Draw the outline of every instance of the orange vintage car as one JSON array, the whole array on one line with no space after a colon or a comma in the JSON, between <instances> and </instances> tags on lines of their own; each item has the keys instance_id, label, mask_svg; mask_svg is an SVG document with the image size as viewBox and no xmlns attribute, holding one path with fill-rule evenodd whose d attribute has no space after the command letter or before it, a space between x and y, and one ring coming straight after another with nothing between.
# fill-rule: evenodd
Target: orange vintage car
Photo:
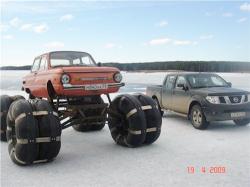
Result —
<instances>
[{"instance_id":1,"label":"orange vintage car","mask_svg":"<svg viewBox=\"0 0 250 187\"><path fill-rule=\"evenodd\" d=\"M121 84L122 76L117 68L111 67L100 67L100 65L95 62L91 55L85 52L69 51L56 51L54 52L50 52L39 56L35 58L33 65L31 69L31 73L23 78L23 88L30 96L30 98L40 97L41 98L53 98L63 96L76 96L97 95L106 94L110 93L117 92L121 86L124 86L124 83Z\"/></svg>"}]
</instances>

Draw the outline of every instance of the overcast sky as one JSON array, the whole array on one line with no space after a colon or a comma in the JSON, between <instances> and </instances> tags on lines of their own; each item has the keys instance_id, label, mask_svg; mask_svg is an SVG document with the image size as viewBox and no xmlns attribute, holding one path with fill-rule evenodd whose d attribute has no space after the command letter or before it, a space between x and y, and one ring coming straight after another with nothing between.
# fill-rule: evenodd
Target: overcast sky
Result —
<instances>
[{"instance_id":1,"label":"overcast sky","mask_svg":"<svg viewBox=\"0 0 250 187\"><path fill-rule=\"evenodd\" d=\"M1 45L2 51L1 66L8 65L28 65L32 63L34 57L45 52L56 50L78 50L91 53L97 62L135 62L154 61L177 60L219 60L242 61L250 61L250 5L249 1L244 2L203 2L199 1L187 2L90 2L31 2L9 2L1 3L1 7L2 11L0 28L1 32Z\"/></svg>"}]
</instances>

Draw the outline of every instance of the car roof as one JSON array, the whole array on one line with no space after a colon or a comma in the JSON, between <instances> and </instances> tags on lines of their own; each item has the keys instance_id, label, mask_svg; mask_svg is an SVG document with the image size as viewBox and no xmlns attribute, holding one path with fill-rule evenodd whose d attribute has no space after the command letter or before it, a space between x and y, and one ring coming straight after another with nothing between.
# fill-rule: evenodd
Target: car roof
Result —
<instances>
[{"instance_id":1,"label":"car roof","mask_svg":"<svg viewBox=\"0 0 250 187\"><path fill-rule=\"evenodd\" d=\"M35 59L38 58L42 57L40 56L48 55L52 53L61 52L74 52L85 53L89 55L91 55L89 53L81 51L49 51L51 52L44 53L35 57Z\"/></svg>"},{"instance_id":2,"label":"car roof","mask_svg":"<svg viewBox=\"0 0 250 187\"><path fill-rule=\"evenodd\" d=\"M176 76L181 75L196 75L200 74L209 75L217 75L215 73L205 72L178 72L174 73L170 73L166 75L172 75Z\"/></svg>"}]
</instances>

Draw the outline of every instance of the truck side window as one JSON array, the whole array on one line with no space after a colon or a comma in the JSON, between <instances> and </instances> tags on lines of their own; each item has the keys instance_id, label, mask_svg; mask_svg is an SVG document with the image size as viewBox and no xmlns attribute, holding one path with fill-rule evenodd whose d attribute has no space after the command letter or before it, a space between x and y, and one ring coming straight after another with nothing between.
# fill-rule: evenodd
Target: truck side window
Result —
<instances>
[{"instance_id":1,"label":"truck side window","mask_svg":"<svg viewBox=\"0 0 250 187\"><path fill-rule=\"evenodd\" d=\"M174 84L175 78L175 76L173 75L171 75L167 77L166 84L166 88L168 89L172 89Z\"/></svg>"},{"instance_id":2,"label":"truck side window","mask_svg":"<svg viewBox=\"0 0 250 187\"><path fill-rule=\"evenodd\" d=\"M44 57L42 57L40 64L40 66L39 70L46 70L47 68L47 60L45 55Z\"/></svg>"},{"instance_id":3,"label":"truck side window","mask_svg":"<svg viewBox=\"0 0 250 187\"><path fill-rule=\"evenodd\" d=\"M185 77L181 76L178 76L175 87L177 88L181 88L182 90L182 87L178 87L178 85L181 85L179 84L184 85L186 84L186 80Z\"/></svg>"},{"instance_id":4,"label":"truck side window","mask_svg":"<svg viewBox=\"0 0 250 187\"><path fill-rule=\"evenodd\" d=\"M35 59L35 60L32 67L31 72L34 72L38 70L39 68L40 62L40 58L39 58Z\"/></svg>"}]
</instances>

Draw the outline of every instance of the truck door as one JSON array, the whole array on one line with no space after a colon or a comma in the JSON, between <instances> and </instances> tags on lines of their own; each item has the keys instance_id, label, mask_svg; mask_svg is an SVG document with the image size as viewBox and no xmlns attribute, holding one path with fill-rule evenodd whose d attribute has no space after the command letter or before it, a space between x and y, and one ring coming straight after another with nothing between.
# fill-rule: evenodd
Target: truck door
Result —
<instances>
[{"instance_id":1,"label":"truck door","mask_svg":"<svg viewBox=\"0 0 250 187\"><path fill-rule=\"evenodd\" d=\"M187 82L184 76L178 76L174 87L173 92L172 98L173 100L172 107L174 111L185 114L188 112L189 104L190 94L189 90L183 88L187 86Z\"/></svg>"},{"instance_id":2,"label":"truck door","mask_svg":"<svg viewBox=\"0 0 250 187\"><path fill-rule=\"evenodd\" d=\"M162 102L163 108L172 110L172 101L173 87L175 82L176 76L174 75L168 75L165 80L163 84L162 91Z\"/></svg>"}]
</instances>

